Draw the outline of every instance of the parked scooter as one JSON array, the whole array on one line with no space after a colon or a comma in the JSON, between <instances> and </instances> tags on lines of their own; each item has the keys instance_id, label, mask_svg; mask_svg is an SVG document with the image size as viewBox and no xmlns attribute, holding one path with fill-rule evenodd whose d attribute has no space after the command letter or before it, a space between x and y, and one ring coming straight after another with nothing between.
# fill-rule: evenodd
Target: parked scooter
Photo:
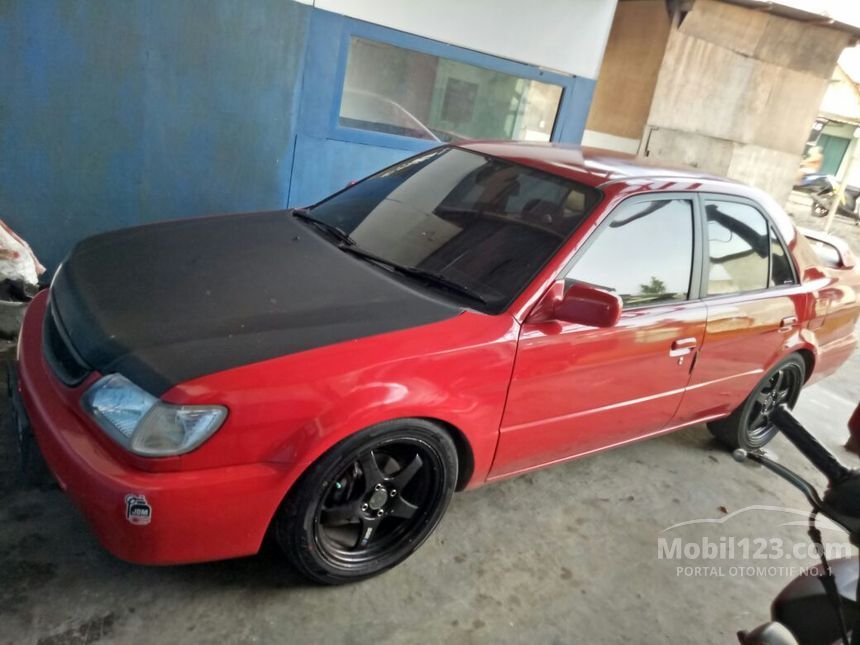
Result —
<instances>
[{"instance_id":1,"label":"parked scooter","mask_svg":"<svg viewBox=\"0 0 860 645\"><path fill-rule=\"evenodd\" d=\"M825 175L815 175L813 181L805 185L802 192L807 192L812 200L811 215L815 217L825 217L829 212L840 184L834 177ZM860 188L853 186L847 186L838 206L837 213L851 218L860 224L860 214L858 214L858 197L860 197Z\"/></svg>"},{"instance_id":2,"label":"parked scooter","mask_svg":"<svg viewBox=\"0 0 860 645\"><path fill-rule=\"evenodd\" d=\"M802 491L813 508L809 518L809 534L821 559L820 575L803 575L790 582L775 599L770 610L774 621L749 632L738 632L738 640L744 645L831 645L835 643L846 645L860 645L860 607L858 603L858 583L860 579L860 560L853 558L840 559L829 563L825 556L820 532L815 525L817 515L822 514L848 531L852 545L860 546L860 470L850 470L841 463L782 405L771 414L772 421L809 461L828 478L829 485L822 498L811 484L785 466L770 459L762 451L750 452L736 449L734 456L737 461L753 461L772 471ZM852 417L851 424L860 423L860 411ZM852 425L852 435L860 430Z\"/></svg>"},{"instance_id":3,"label":"parked scooter","mask_svg":"<svg viewBox=\"0 0 860 645\"><path fill-rule=\"evenodd\" d=\"M793 190L798 192L811 193L816 193L826 188L832 177L829 175L821 173L807 173L802 175L794 185Z\"/></svg>"}]
</instances>

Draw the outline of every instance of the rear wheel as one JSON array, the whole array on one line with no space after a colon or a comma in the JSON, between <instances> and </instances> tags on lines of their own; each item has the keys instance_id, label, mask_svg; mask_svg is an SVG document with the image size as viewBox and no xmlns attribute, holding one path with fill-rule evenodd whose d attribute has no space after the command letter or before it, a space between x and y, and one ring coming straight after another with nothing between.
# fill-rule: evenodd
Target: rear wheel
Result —
<instances>
[{"instance_id":1,"label":"rear wheel","mask_svg":"<svg viewBox=\"0 0 860 645\"><path fill-rule=\"evenodd\" d=\"M771 412L779 405L786 404L791 409L796 402L805 379L806 365L801 357L795 354L788 357L766 374L746 400L728 417L708 424L708 428L715 437L731 449L741 448L751 450L764 447L779 431L770 419Z\"/></svg>"},{"instance_id":2,"label":"rear wheel","mask_svg":"<svg viewBox=\"0 0 860 645\"><path fill-rule=\"evenodd\" d=\"M275 534L279 545L300 572L314 581L329 584L351 582L378 574L398 564L414 552L432 532L447 509L457 481L457 460L455 446L446 432L434 424L420 419L406 419L381 424L360 432L336 445L309 469L287 497L275 520Z\"/></svg>"}]
</instances>

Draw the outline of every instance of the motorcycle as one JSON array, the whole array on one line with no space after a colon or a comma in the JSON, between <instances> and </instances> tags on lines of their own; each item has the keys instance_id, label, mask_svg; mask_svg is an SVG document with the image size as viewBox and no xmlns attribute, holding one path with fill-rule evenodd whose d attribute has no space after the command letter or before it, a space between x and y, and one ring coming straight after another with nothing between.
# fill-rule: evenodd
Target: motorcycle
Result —
<instances>
[{"instance_id":1,"label":"motorcycle","mask_svg":"<svg viewBox=\"0 0 860 645\"><path fill-rule=\"evenodd\" d=\"M811 210L811 215L815 217L825 217L829 212L840 184L834 177L825 175L814 175L799 189L796 185L795 189L808 193L812 201ZM860 223L860 214L858 214L858 198L860 198L860 188L853 186L847 186L839 202L837 213L851 218Z\"/></svg>"},{"instance_id":2,"label":"motorcycle","mask_svg":"<svg viewBox=\"0 0 860 645\"><path fill-rule=\"evenodd\" d=\"M803 426L784 405L774 410L770 418L786 437L828 479L828 487L823 496L806 480L785 466L771 459L762 451L735 450L733 457L740 462L750 461L765 467L800 490L812 507L809 519L809 535L821 560L816 576L808 572L791 581L774 600L770 611L773 621L748 632L738 632L738 641L744 645L860 645L860 605L858 601L858 585L860 581L860 558L846 558L828 562L816 521L818 515L825 516L847 531L854 546L860 546L860 470L848 469ZM860 405L850 421L852 436L860 435Z\"/></svg>"},{"instance_id":3,"label":"motorcycle","mask_svg":"<svg viewBox=\"0 0 860 645\"><path fill-rule=\"evenodd\" d=\"M806 173L801 176L793 186L793 190L798 192L809 193L818 192L826 188L832 176L821 173Z\"/></svg>"}]
</instances>

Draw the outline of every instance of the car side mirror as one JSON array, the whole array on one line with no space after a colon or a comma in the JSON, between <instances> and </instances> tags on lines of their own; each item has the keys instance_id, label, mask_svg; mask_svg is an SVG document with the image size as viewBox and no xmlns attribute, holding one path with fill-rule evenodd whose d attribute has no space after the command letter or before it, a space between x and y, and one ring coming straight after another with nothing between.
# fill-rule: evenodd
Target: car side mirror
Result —
<instances>
[{"instance_id":1,"label":"car side mirror","mask_svg":"<svg viewBox=\"0 0 860 645\"><path fill-rule=\"evenodd\" d=\"M622 300L617 295L587 284L575 283L566 289L564 281L558 281L551 287L533 310L528 319L530 323L550 322L554 320L596 327L611 327L617 325L623 306Z\"/></svg>"}]
</instances>

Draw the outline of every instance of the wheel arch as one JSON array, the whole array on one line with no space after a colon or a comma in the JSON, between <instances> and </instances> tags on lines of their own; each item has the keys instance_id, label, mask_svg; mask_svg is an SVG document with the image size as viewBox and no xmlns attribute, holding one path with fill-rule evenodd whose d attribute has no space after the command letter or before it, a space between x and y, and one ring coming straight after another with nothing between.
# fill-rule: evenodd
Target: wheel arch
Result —
<instances>
[{"instance_id":1,"label":"wheel arch","mask_svg":"<svg viewBox=\"0 0 860 645\"><path fill-rule=\"evenodd\" d=\"M467 486L474 474L475 466L475 458L473 446L463 431L454 424L441 418L425 415L399 415L390 417L384 417L367 424L336 435L336 439L329 443L325 443L303 460L300 472L296 473L293 480L284 493L285 498L312 465L321 459L337 445L363 430L376 426L382 423L401 422L406 422L413 418L435 424L450 437L456 448L458 473L456 490L461 491Z\"/></svg>"},{"instance_id":2,"label":"wheel arch","mask_svg":"<svg viewBox=\"0 0 860 645\"><path fill-rule=\"evenodd\" d=\"M418 419L435 424L450 437L456 448L458 473L455 491L462 491L469 483L474 473L475 461L473 447L463 431L452 423L435 416L401 416L383 420L355 430L347 434L315 453L313 457L303 462L299 471L295 472L284 489L277 504L273 509L268 519L266 533L269 534L278 511L282 505L312 466L321 459L338 444L343 441L366 428L388 421L406 421L410 419Z\"/></svg>"},{"instance_id":3,"label":"wheel arch","mask_svg":"<svg viewBox=\"0 0 860 645\"><path fill-rule=\"evenodd\" d=\"M455 490L462 491L470 481L474 472L474 455L472 447L465 434L458 428L454 425L441 419L432 417L418 417L435 424L439 426L448 434L454 443L457 452L458 468L457 486Z\"/></svg>"},{"instance_id":4,"label":"wheel arch","mask_svg":"<svg viewBox=\"0 0 860 645\"><path fill-rule=\"evenodd\" d=\"M798 354L803 359L805 366L804 383L809 382L815 366L816 358L815 353L810 349L806 347L802 347L795 349L792 353Z\"/></svg>"}]
</instances>

